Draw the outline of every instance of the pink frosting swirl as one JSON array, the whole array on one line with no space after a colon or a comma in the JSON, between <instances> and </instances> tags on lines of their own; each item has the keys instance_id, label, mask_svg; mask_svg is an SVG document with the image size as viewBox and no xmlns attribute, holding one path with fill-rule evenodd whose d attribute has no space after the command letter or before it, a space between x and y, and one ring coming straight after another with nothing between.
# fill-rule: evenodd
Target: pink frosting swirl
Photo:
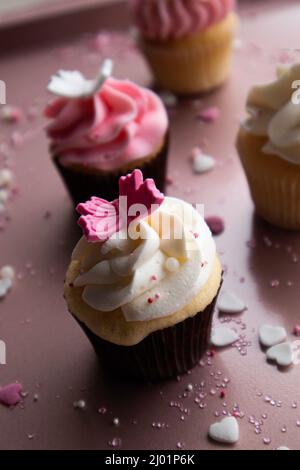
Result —
<instances>
[{"instance_id":1,"label":"pink frosting swirl","mask_svg":"<svg viewBox=\"0 0 300 470\"><path fill-rule=\"evenodd\" d=\"M235 7L235 0L131 0L131 4L136 23L143 35L147 38L155 40L164 40L180 38L188 35L197 33L218 22L225 18Z\"/></svg>"},{"instance_id":2,"label":"pink frosting swirl","mask_svg":"<svg viewBox=\"0 0 300 470\"><path fill-rule=\"evenodd\" d=\"M54 154L59 156L61 163L66 166L71 165L83 165L87 167L98 168L104 171L112 171L132 161L141 159L151 155L161 148L168 125L168 119L166 111L159 97L150 90L140 87L128 80L117 80L109 77L97 93L91 97L74 99L59 98L47 106L45 112L46 116L54 120L47 126L47 133L52 142L52 150Z\"/></svg>"}]
</instances>

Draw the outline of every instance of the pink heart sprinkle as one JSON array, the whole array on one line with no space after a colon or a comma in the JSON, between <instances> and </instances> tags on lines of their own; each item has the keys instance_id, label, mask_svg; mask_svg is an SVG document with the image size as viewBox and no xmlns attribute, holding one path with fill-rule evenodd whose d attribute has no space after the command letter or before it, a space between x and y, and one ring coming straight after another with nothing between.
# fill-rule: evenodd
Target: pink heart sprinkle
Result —
<instances>
[{"instance_id":1,"label":"pink heart sprinkle","mask_svg":"<svg viewBox=\"0 0 300 470\"><path fill-rule=\"evenodd\" d=\"M21 400L22 384L18 383L12 383L5 386L0 389L0 403L6 406L14 406L18 404Z\"/></svg>"},{"instance_id":2,"label":"pink heart sprinkle","mask_svg":"<svg viewBox=\"0 0 300 470\"><path fill-rule=\"evenodd\" d=\"M224 230L225 229L225 225L223 219L217 216L210 216L206 218L205 217L205 221L209 227L213 235L217 235L221 234Z\"/></svg>"},{"instance_id":3,"label":"pink heart sprinkle","mask_svg":"<svg viewBox=\"0 0 300 470\"><path fill-rule=\"evenodd\" d=\"M219 119L220 115L220 111L218 107L213 106L201 111L197 114L197 118L203 121L203 122L210 123L214 122Z\"/></svg>"}]
</instances>

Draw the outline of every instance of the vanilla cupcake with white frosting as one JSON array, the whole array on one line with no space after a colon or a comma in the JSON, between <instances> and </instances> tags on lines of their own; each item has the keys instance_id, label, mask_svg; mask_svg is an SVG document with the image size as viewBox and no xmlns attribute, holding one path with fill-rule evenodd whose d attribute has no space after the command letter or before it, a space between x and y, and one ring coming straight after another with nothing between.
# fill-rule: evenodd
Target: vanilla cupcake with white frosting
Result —
<instances>
[{"instance_id":1,"label":"vanilla cupcake with white frosting","mask_svg":"<svg viewBox=\"0 0 300 470\"><path fill-rule=\"evenodd\" d=\"M298 99L299 93L298 89L300 77L300 63L289 66L279 66L277 72L277 79L271 83L255 86L250 91L247 102L247 109L250 115L242 124L238 135L237 146L244 169L248 180L253 200L258 214L270 223L283 228L294 230L300 230L300 104Z\"/></svg>"},{"instance_id":2,"label":"vanilla cupcake with white frosting","mask_svg":"<svg viewBox=\"0 0 300 470\"><path fill-rule=\"evenodd\" d=\"M170 378L185 372L196 364L208 346L214 305L221 284L222 272L213 238L202 216L190 205L181 200L164 196L156 188L152 179L144 180L139 169L130 174L119 179L119 198L111 203L98 198L93 198L85 204L80 204L77 209L81 215L79 223L85 233L74 250L65 281L65 296L69 310L81 325L105 364L123 374L153 380Z\"/></svg>"}]
</instances>

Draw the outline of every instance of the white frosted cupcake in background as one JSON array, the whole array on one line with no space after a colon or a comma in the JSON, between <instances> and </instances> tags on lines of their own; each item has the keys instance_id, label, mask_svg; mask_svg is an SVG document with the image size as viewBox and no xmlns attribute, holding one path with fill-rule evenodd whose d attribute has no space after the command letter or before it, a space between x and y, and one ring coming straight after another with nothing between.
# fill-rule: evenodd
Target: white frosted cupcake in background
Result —
<instances>
[{"instance_id":1,"label":"white frosted cupcake in background","mask_svg":"<svg viewBox=\"0 0 300 470\"><path fill-rule=\"evenodd\" d=\"M171 378L192 368L202 356L209 344L213 311L222 280L222 270L212 235L203 218L190 204L178 199L166 197L156 189L153 180L148 179L143 182L143 175L138 169L119 180L119 195L128 197L128 209L138 203L139 218L132 215L127 222L121 216L121 198L110 203L97 198L79 205L77 209L81 215L78 223L83 229L84 235L74 250L65 281L65 297L69 310L83 328L103 362L111 370L119 374L153 380ZM111 216L116 211L116 220Z\"/></svg>"},{"instance_id":2,"label":"white frosted cupcake in background","mask_svg":"<svg viewBox=\"0 0 300 470\"><path fill-rule=\"evenodd\" d=\"M250 117L244 121L240 128L237 141L237 147L246 174L257 213L267 221L282 228L300 230L300 113L299 90L296 82L300 80L300 63L290 66L279 66L276 80L270 83L254 86L250 91L247 101L247 107Z\"/></svg>"}]
</instances>

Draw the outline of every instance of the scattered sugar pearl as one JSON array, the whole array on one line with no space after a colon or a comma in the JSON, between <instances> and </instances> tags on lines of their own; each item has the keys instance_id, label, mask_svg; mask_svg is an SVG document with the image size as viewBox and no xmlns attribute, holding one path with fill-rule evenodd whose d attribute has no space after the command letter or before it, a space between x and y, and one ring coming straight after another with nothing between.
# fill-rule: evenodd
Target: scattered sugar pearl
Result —
<instances>
[{"instance_id":1,"label":"scattered sugar pearl","mask_svg":"<svg viewBox=\"0 0 300 470\"><path fill-rule=\"evenodd\" d=\"M167 271L171 272L175 272L179 270L180 265L179 261L175 258L173 257L169 257L165 262L165 267Z\"/></svg>"},{"instance_id":2,"label":"scattered sugar pearl","mask_svg":"<svg viewBox=\"0 0 300 470\"><path fill-rule=\"evenodd\" d=\"M219 108L215 106L212 106L210 107L200 111L197 115L197 118L206 123L212 123L219 119L220 115L220 110Z\"/></svg>"},{"instance_id":3,"label":"scattered sugar pearl","mask_svg":"<svg viewBox=\"0 0 300 470\"><path fill-rule=\"evenodd\" d=\"M77 401L76 400L73 404L73 407L76 409L84 409L86 408L86 404L85 400L81 399Z\"/></svg>"},{"instance_id":4,"label":"scattered sugar pearl","mask_svg":"<svg viewBox=\"0 0 300 470\"><path fill-rule=\"evenodd\" d=\"M287 427L286 426L282 426L281 431L282 433L286 433L287 431Z\"/></svg>"},{"instance_id":5,"label":"scattered sugar pearl","mask_svg":"<svg viewBox=\"0 0 300 470\"><path fill-rule=\"evenodd\" d=\"M176 96L172 93L167 91L165 91L160 94L160 98L161 98L166 107L174 107L178 104L178 100Z\"/></svg>"},{"instance_id":6,"label":"scattered sugar pearl","mask_svg":"<svg viewBox=\"0 0 300 470\"><path fill-rule=\"evenodd\" d=\"M33 434L28 433L27 436L28 439L31 440L36 436Z\"/></svg>"},{"instance_id":7,"label":"scattered sugar pearl","mask_svg":"<svg viewBox=\"0 0 300 470\"><path fill-rule=\"evenodd\" d=\"M1 115L0 115L2 120L9 123L17 123L22 119L23 115L21 108L14 106L10 105L6 105L2 107L1 111Z\"/></svg>"},{"instance_id":8,"label":"scattered sugar pearl","mask_svg":"<svg viewBox=\"0 0 300 470\"><path fill-rule=\"evenodd\" d=\"M152 304L154 301L154 299L150 297L147 299L148 304Z\"/></svg>"},{"instance_id":9,"label":"scattered sugar pearl","mask_svg":"<svg viewBox=\"0 0 300 470\"><path fill-rule=\"evenodd\" d=\"M33 399L34 402L37 402L39 400L39 396L36 392L36 394L34 394Z\"/></svg>"},{"instance_id":10,"label":"scattered sugar pearl","mask_svg":"<svg viewBox=\"0 0 300 470\"><path fill-rule=\"evenodd\" d=\"M281 282L277 279L272 279L274 280L271 280L269 284L270 284L270 287L274 288L279 287L280 283Z\"/></svg>"},{"instance_id":11,"label":"scattered sugar pearl","mask_svg":"<svg viewBox=\"0 0 300 470\"><path fill-rule=\"evenodd\" d=\"M98 409L98 413L103 415L106 414L107 410L107 408L105 407L101 407Z\"/></svg>"},{"instance_id":12,"label":"scattered sugar pearl","mask_svg":"<svg viewBox=\"0 0 300 470\"><path fill-rule=\"evenodd\" d=\"M9 169L5 169L7 168L0 170L0 187L9 187L12 185L14 180L14 176L13 172Z\"/></svg>"},{"instance_id":13,"label":"scattered sugar pearl","mask_svg":"<svg viewBox=\"0 0 300 470\"><path fill-rule=\"evenodd\" d=\"M189 383L188 385L187 383L186 389L187 391L192 392L194 388L193 385L194 384Z\"/></svg>"},{"instance_id":14,"label":"scattered sugar pearl","mask_svg":"<svg viewBox=\"0 0 300 470\"><path fill-rule=\"evenodd\" d=\"M120 425L120 421L118 417L114 417L116 418L113 418L113 425L115 426L119 426Z\"/></svg>"},{"instance_id":15,"label":"scattered sugar pearl","mask_svg":"<svg viewBox=\"0 0 300 470\"><path fill-rule=\"evenodd\" d=\"M110 441L108 443L109 446L114 448L121 447L122 443L122 442L121 438L115 437Z\"/></svg>"},{"instance_id":16,"label":"scattered sugar pearl","mask_svg":"<svg viewBox=\"0 0 300 470\"><path fill-rule=\"evenodd\" d=\"M13 267L9 265L5 265L0 271L0 277L6 279L10 279L8 280L13 281L15 277L15 271Z\"/></svg>"}]
</instances>

